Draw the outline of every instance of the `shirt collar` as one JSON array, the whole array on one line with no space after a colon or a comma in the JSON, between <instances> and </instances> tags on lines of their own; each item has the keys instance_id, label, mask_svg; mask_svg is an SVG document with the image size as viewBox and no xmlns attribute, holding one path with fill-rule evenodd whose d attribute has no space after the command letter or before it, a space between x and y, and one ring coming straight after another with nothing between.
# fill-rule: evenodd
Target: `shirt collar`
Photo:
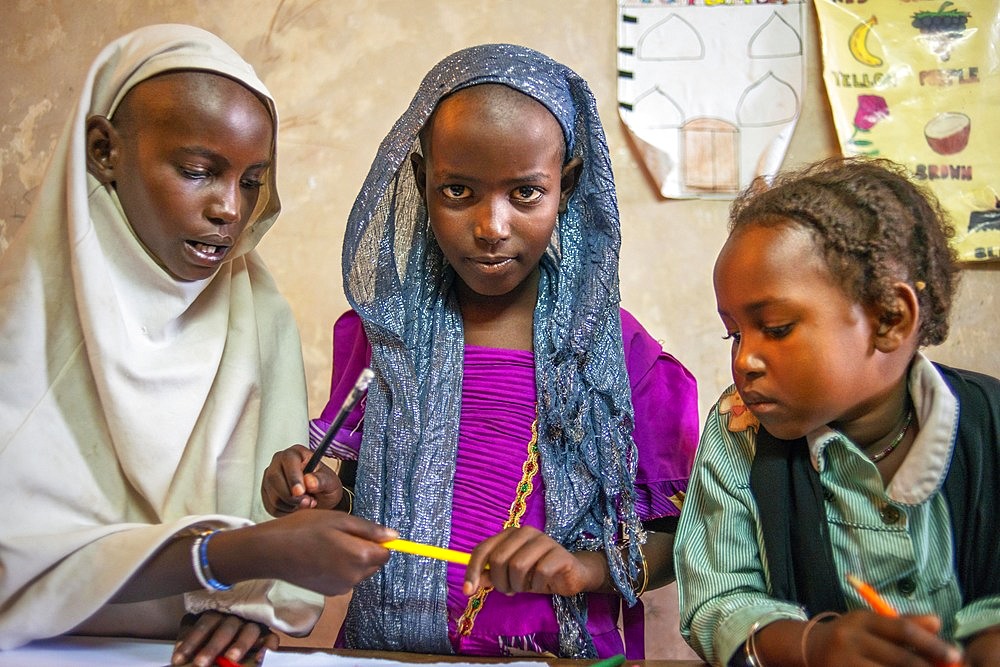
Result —
<instances>
[{"instance_id":1,"label":"shirt collar","mask_svg":"<svg viewBox=\"0 0 1000 667\"><path fill-rule=\"evenodd\" d=\"M910 368L908 380L908 388L913 403L919 431L914 442L886 490L889 499L903 504L916 505L925 501L941 487L950 463L957 431L959 408L957 399L939 372L925 355L918 352ZM806 436L813 468L822 473L825 465L824 450L829 443L837 439L848 440L842 433L824 425ZM859 455L864 456L863 452L855 446Z\"/></svg>"}]
</instances>

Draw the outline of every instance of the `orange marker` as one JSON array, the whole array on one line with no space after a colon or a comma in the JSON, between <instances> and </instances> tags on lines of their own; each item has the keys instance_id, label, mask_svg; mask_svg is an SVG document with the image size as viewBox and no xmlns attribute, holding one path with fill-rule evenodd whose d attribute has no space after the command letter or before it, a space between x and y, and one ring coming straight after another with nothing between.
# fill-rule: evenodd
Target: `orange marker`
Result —
<instances>
[{"instance_id":1,"label":"orange marker","mask_svg":"<svg viewBox=\"0 0 1000 667\"><path fill-rule=\"evenodd\" d=\"M872 609L872 610L881 615L889 617L899 617L899 612L887 602L870 584L851 574L846 574L846 578L848 582L859 594ZM960 667L961 662L953 663L939 663L939 667Z\"/></svg>"}]
</instances>

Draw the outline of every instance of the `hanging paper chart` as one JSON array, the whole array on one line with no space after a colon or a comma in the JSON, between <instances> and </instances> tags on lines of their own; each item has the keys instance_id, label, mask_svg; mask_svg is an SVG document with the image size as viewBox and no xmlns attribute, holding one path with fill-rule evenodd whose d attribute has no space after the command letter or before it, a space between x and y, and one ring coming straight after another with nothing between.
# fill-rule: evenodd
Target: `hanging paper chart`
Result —
<instances>
[{"instance_id":1,"label":"hanging paper chart","mask_svg":"<svg viewBox=\"0 0 1000 667\"><path fill-rule=\"evenodd\" d=\"M805 77L804 60L804 24L806 9L802 1L770 4L724 2L709 0L662 1L619 0L618 35L619 113L660 193L667 198L730 198L759 175L773 175L780 167L800 112Z\"/></svg>"},{"instance_id":2,"label":"hanging paper chart","mask_svg":"<svg viewBox=\"0 0 1000 667\"><path fill-rule=\"evenodd\" d=\"M1000 161L996 156L1000 135L1000 125L995 116L1000 100L1000 4L994 0L923 0L919 2L874 2L847 4L816 0L823 54L823 76L843 154L889 158L905 166L914 178L934 192L950 215L957 233L952 243L962 261L1000 261Z\"/></svg>"}]
</instances>

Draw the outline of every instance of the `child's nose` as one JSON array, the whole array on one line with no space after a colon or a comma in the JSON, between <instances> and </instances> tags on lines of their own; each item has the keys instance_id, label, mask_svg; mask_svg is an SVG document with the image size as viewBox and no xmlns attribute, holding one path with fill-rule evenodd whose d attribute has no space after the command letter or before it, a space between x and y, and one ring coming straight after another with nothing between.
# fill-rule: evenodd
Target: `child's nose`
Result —
<instances>
[{"instance_id":1,"label":"child's nose","mask_svg":"<svg viewBox=\"0 0 1000 667\"><path fill-rule=\"evenodd\" d=\"M510 227L509 214L503 202L484 202L481 206L477 207L475 233L476 238L490 245L494 245L508 238L510 234Z\"/></svg>"},{"instance_id":2,"label":"child's nose","mask_svg":"<svg viewBox=\"0 0 1000 667\"><path fill-rule=\"evenodd\" d=\"M242 195L239 180L231 183L227 181L220 181L215 191L207 213L210 220L217 224L232 224L240 221L242 213Z\"/></svg>"},{"instance_id":3,"label":"child's nose","mask_svg":"<svg viewBox=\"0 0 1000 667\"><path fill-rule=\"evenodd\" d=\"M744 337L734 348L732 365L734 373L743 376L752 376L756 374L760 374L764 368L762 360L758 353L750 346Z\"/></svg>"}]
</instances>

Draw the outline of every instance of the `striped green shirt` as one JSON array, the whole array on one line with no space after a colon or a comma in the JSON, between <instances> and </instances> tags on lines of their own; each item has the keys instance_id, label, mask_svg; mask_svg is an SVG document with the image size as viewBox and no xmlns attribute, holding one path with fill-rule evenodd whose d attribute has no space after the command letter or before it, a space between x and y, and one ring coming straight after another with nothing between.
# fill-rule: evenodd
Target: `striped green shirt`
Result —
<instances>
[{"instance_id":1,"label":"striped green shirt","mask_svg":"<svg viewBox=\"0 0 1000 667\"><path fill-rule=\"evenodd\" d=\"M920 354L910 370L909 387L920 429L914 444L888 486L884 486L875 464L857 446L837 431L824 427L807 436L812 460L824 489L825 507L835 562L840 574L854 573L869 582L902 614L936 614L943 620L942 637L963 639L988 626L1000 624L1000 597L984 599L963 607L953 562L951 523L947 502L940 490L951 458L958 416L956 400L933 365ZM806 620L808 614L800 606L771 598L767 561L757 507L750 488L750 471L755 449L757 422L731 386L721 397L706 420L676 537L675 548L682 635L701 656L713 664L724 664L742 646L755 622L760 627L778 619ZM842 576L844 597L849 609L867 607Z\"/></svg>"}]
</instances>

